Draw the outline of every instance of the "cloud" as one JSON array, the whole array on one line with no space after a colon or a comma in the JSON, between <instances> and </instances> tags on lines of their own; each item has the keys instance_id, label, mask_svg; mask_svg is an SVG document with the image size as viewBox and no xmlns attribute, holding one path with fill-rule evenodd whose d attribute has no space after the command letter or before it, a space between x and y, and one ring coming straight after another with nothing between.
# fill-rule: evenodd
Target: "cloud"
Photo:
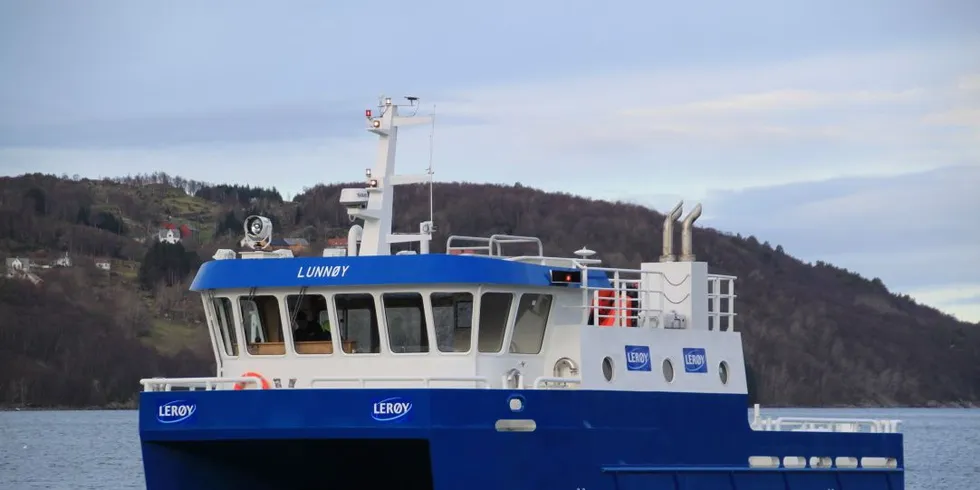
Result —
<instances>
[{"instance_id":1,"label":"cloud","mask_svg":"<svg viewBox=\"0 0 980 490\"><path fill-rule=\"evenodd\" d=\"M502 153L508 154L499 167L566 186L568 178L588 173L602 160L603 173L591 176L592 193L604 192L606 197L616 197L612 180L630 179L680 187L679 194L703 194L707 188L735 188L825 179L841 176L893 175L980 160L980 135L926 124L928 115L941 113L962 97L963 75L977 67L976 58L960 44L816 56L788 61L615 72L602 75L470 88L454 93L455 104L439 104L442 114L463 115L485 121L486 136L453 134L461 144L441 151L454 160L463 158L464 143L485 144L495 140ZM540 162L560 160L563 171L558 177ZM980 42L969 45L980 50Z\"/></svg>"},{"instance_id":2,"label":"cloud","mask_svg":"<svg viewBox=\"0 0 980 490\"><path fill-rule=\"evenodd\" d=\"M955 283L941 287L909 291L911 296L920 302L933 305L944 311L948 312L961 320L980 323L980 284L971 284L967 283L959 284Z\"/></svg>"},{"instance_id":3,"label":"cloud","mask_svg":"<svg viewBox=\"0 0 980 490\"><path fill-rule=\"evenodd\" d=\"M0 149L0 161L4 172L11 175L36 172L71 175L77 173L90 177L110 177L159 171L203 181L257 185L265 187L275 186L285 193L290 195L323 182L346 181L363 178L364 163L372 158L374 149L369 139L351 142L343 139L310 138L301 140L241 142L214 144L190 144L174 146L146 148L121 148L55 149L35 147Z\"/></svg>"},{"instance_id":4,"label":"cloud","mask_svg":"<svg viewBox=\"0 0 980 490\"><path fill-rule=\"evenodd\" d=\"M958 81L957 88L963 92L968 93L976 93L980 94L980 73L962 76Z\"/></svg>"},{"instance_id":5,"label":"cloud","mask_svg":"<svg viewBox=\"0 0 980 490\"><path fill-rule=\"evenodd\" d=\"M969 74L961 77L956 81L952 90L948 91L943 101L943 108L924 115L921 120L922 124L932 127L938 127L949 129L973 130L972 134L975 141L980 142L980 74Z\"/></svg>"},{"instance_id":6,"label":"cloud","mask_svg":"<svg viewBox=\"0 0 980 490\"><path fill-rule=\"evenodd\" d=\"M709 117L726 116L740 116L746 113L765 111L795 111L832 106L851 105L862 105L912 101L921 99L924 94L922 90L916 88L897 92L879 91L824 92L813 90L775 90L770 92L742 94L670 107L622 111L621 115L639 117L676 117L705 116Z\"/></svg>"},{"instance_id":7,"label":"cloud","mask_svg":"<svg viewBox=\"0 0 980 490\"><path fill-rule=\"evenodd\" d=\"M941 246L980 245L980 227L972 226L980 212L980 161L976 165L944 167L934 170L891 176L841 178L711 193L705 203L716 209L713 214L732 231L749 232L769 235L786 234L794 247L811 254L819 250L829 254L882 251L904 251Z\"/></svg>"},{"instance_id":8,"label":"cloud","mask_svg":"<svg viewBox=\"0 0 980 490\"><path fill-rule=\"evenodd\" d=\"M0 167L3 173L44 172L107 176L161 170L201 180L273 185L290 194L317 183L357 179L376 157L374 137L363 131L362 112L382 89L422 96L423 111L437 105L434 160L437 179L528 184L546 190L650 203L662 210L680 199L705 199L704 223L783 244L791 253L838 262L900 288L938 288L955 281L970 284L969 267L979 250L968 227L980 154L980 43L975 24L980 4L872 0L858 4L836 0L806 4L759 0L716 6L711 16L698 7L623 1L601 3L503 0L490 7L378 1L370 4L269 6L258 2L211 2L168 7L117 5L44 7L41 2L0 5L0 81ZM428 128L400 132L399 171L415 172L429 165ZM371 18L379 10L400 21L380 30L356 19ZM962 267L934 267L937 255L957 258Z\"/></svg>"},{"instance_id":9,"label":"cloud","mask_svg":"<svg viewBox=\"0 0 980 490\"><path fill-rule=\"evenodd\" d=\"M977 165L944 167L929 171L882 177L861 177L839 178L816 182L799 182L775 188L748 189L734 192L720 193L729 204L728 209L749 209L775 219L768 226L788 227L793 230L813 226L830 228L843 222L852 223L854 228L871 225L877 231L903 232L913 225L924 231L950 231L971 222L970 217L980 209L980 193L975 192L980 180L980 161ZM965 232L980 238L980 231L964 230Z\"/></svg>"},{"instance_id":10,"label":"cloud","mask_svg":"<svg viewBox=\"0 0 980 490\"><path fill-rule=\"evenodd\" d=\"M947 301L951 292L980 291L980 280L975 272L980 269L980 227L974 226L980 213L980 165L952 166L928 171L891 176L851 177L711 193L705 201L705 217L700 221L703 225L748 235L780 245L790 254L808 261L821 260L856 271L867 277L879 277L894 291L907 292L927 303L950 311L955 306L964 320L979 321L980 313L973 317L973 309Z\"/></svg>"},{"instance_id":11,"label":"cloud","mask_svg":"<svg viewBox=\"0 0 980 490\"><path fill-rule=\"evenodd\" d=\"M958 126L980 128L980 107L976 108L964 108L951 110L927 115L923 118L923 122L928 125L947 126Z\"/></svg>"},{"instance_id":12,"label":"cloud","mask_svg":"<svg viewBox=\"0 0 980 490\"><path fill-rule=\"evenodd\" d=\"M980 293L970 296L957 298L944 302L946 304L952 306L980 306Z\"/></svg>"},{"instance_id":13,"label":"cloud","mask_svg":"<svg viewBox=\"0 0 980 490\"><path fill-rule=\"evenodd\" d=\"M70 122L0 125L0 147L72 148L77 149L105 147L117 148L134 147L141 148L181 146L186 144L301 140L316 137L353 137L364 120L357 106L327 107L307 105L283 106L245 108L231 111L192 112Z\"/></svg>"},{"instance_id":14,"label":"cloud","mask_svg":"<svg viewBox=\"0 0 980 490\"><path fill-rule=\"evenodd\" d=\"M831 53L786 60L754 60L747 63L693 64L642 70L622 69L605 73L444 90L436 100L438 125L435 136L435 163L438 179L536 183L540 187L614 199L655 193L700 198L711 189L736 189L823 180L844 176L897 175L980 161L980 133L953 131L934 123L965 117L940 114L968 110L976 80L975 38L908 47ZM332 95L338 102L274 102L266 96L231 109L208 103L195 110L179 105L165 113L26 125L10 118L0 132L0 158L6 168L74 173L80 168L107 169L87 162L131 160L127 168L164 164L174 172L214 174L216 168L245 170L245 164L277 168L276 178L290 182L341 179L373 159L370 136L362 132L361 110L344 91ZM421 169L428 163L428 131L413 129L401 135L400 165ZM264 148L281 148L291 156L279 160Z\"/></svg>"}]
</instances>

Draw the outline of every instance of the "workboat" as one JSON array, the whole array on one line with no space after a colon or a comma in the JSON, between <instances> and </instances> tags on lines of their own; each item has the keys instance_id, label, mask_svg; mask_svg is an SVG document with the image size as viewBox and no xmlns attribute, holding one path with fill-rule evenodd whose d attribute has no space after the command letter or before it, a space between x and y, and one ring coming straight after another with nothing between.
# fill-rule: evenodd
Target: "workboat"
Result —
<instances>
[{"instance_id":1,"label":"workboat","mask_svg":"<svg viewBox=\"0 0 980 490\"><path fill-rule=\"evenodd\" d=\"M896 420L794 418L750 416L741 334L736 330L734 276L713 274L692 252L692 226L701 213L700 204L681 220L683 201L665 217L660 260L641 263L638 269L603 267L598 253L583 247L571 257L548 257L539 238L498 234L488 237L448 236L442 253L430 252L434 222L422 222L417 233L392 233L394 185L433 183L433 172L398 176L394 171L398 126L432 122L433 115L418 115L417 97L399 105L382 96L376 110L365 111L366 129L379 137L379 155L362 188L343 189L339 198L352 220L345 245L323 248L322 256L298 257L287 247L276 247L270 218L248 216L240 250L223 249L200 268L190 288L201 295L217 367L214 377L141 379L139 426L146 485L149 489L353 488L613 490L618 489L694 489L895 490L904 488L903 440ZM673 253L674 228L681 221L681 253Z\"/></svg>"}]
</instances>

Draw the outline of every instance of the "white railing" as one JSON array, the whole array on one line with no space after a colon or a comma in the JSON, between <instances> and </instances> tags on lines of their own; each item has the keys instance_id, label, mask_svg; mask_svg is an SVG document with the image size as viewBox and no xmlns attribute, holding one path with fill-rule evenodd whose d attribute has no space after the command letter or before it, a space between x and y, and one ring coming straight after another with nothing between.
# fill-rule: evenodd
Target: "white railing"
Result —
<instances>
[{"instance_id":1,"label":"white railing","mask_svg":"<svg viewBox=\"0 0 980 490\"><path fill-rule=\"evenodd\" d=\"M215 390L224 385L232 385L240 383L244 385L253 384L257 387L261 381L257 378L253 377L189 377L187 378L151 378L141 379L140 382L144 391L170 391L174 388L189 388L187 389L202 387L206 390Z\"/></svg>"},{"instance_id":2,"label":"white railing","mask_svg":"<svg viewBox=\"0 0 980 490\"><path fill-rule=\"evenodd\" d=\"M384 383L388 389L393 384L404 383L413 388L436 388L440 387L463 388L473 387L487 389L493 388L488 378L476 376L470 377L426 377L396 376L392 377L372 376L370 377L315 377L310 379L306 385L309 389L328 383L350 384L358 388L369 388L372 383ZM261 379L253 377L197 377L195 378L151 378L139 380L144 391L171 391L175 388L185 388L190 389L203 387L206 391L231 389L235 384L254 385L249 388L260 388ZM541 376L534 379L531 389L560 389L567 388L571 385L580 385L583 381L578 378L554 377ZM283 387L278 383L269 387L278 389ZM298 389L291 382L287 389ZM516 389L527 389L524 385Z\"/></svg>"},{"instance_id":3,"label":"white railing","mask_svg":"<svg viewBox=\"0 0 980 490\"><path fill-rule=\"evenodd\" d=\"M433 383L461 383L472 384L487 389L491 388L489 380L484 377L385 377L376 376L372 377L315 377L310 379L309 383L309 387L314 388L317 384L326 383L351 383L360 388L366 388L368 383L408 383L417 387L429 388L433 387Z\"/></svg>"},{"instance_id":4,"label":"white railing","mask_svg":"<svg viewBox=\"0 0 980 490\"><path fill-rule=\"evenodd\" d=\"M599 325L606 319L613 319L613 326L660 327L661 316L667 304L679 304L688 298L676 300L667 297L662 290L642 288L643 279L652 276L665 277L661 272L630 269L581 266L582 272L582 304L578 307L584 309L582 322L588 322L591 313L593 319L592 324ZM603 313L602 308L597 308L600 291L613 291L616 299L610 313ZM609 277L610 287L589 286L589 271L602 271ZM651 298L659 298L658 304L647 304ZM621 302L619 298L630 298Z\"/></svg>"},{"instance_id":5,"label":"white railing","mask_svg":"<svg viewBox=\"0 0 980 490\"><path fill-rule=\"evenodd\" d=\"M736 276L713 274L708 274L708 287L707 291L708 303L708 330L727 331L735 331L735 284Z\"/></svg>"},{"instance_id":6,"label":"white railing","mask_svg":"<svg viewBox=\"0 0 980 490\"><path fill-rule=\"evenodd\" d=\"M478 251L486 253L486 255L498 257L508 257L503 254L501 245L506 244L528 243L537 245L538 252L538 256L544 256L543 245L540 239L536 237L501 234L496 234L489 237L480 237L453 235L447 238L446 253L451 254L455 251L459 252ZM478 245L454 245L454 242L460 241L474 242Z\"/></svg>"},{"instance_id":7,"label":"white railing","mask_svg":"<svg viewBox=\"0 0 980 490\"><path fill-rule=\"evenodd\" d=\"M534 237L498 234L487 237L453 235L447 239L446 252L450 254L457 253L471 253L502 258L507 260L545 266L574 268L582 271L583 303L578 307L584 310L583 323L588 321L590 312L594 313L593 323L598 324L605 319L612 319L615 326L631 325L670 328L688 328L685 318L674 322L662 315L673 305L680 305L689 300L692 293L699 294L706 292L708 305L707 318L709 331L735 331L735 284L736 276L716 274L708 274L705 290L692 284L684 297L670 297L665 291L667 285L675 288L690 280L691 276L686 276L676 283L671 281L661 272L635 269L596 267L602 261L597 259L544 256L541 239ZM627 301L625 306L617 304L609 313L593 312L600 291L614 291L616 297L628 294L634 301ZM537 245L538 255L505 256L500 245L509 243L529 243ZM611 282L610 287L597 287L588 285L589 270L604 271ZM656 274L656 279L645 283L660 284L659 288L641 288L644 279L649 279ZM458 242L475 242L476 244L462 245Z\"/></svg>"},{"instance_id":8,"label":"white railing","mask_svg":"<svg viewBox=\"0 0 980 490\"><path fill-rule=\"evenodd\" d=\"M707 317L708 329L715 331L735 331L735 284L736 276L716 274L708 274L706 286L690 285L684 297L670 297L665 291L670 286L675 289L691 279L689 274L677 282L670 281L662 272L634 269L595 267L602 262L597 259L544 256L542 241L537 237L498 234L487 237L453 235L447 239L446 254L467 253L503 258L507 260L545 266L574 268L582 271L583 303L578 307L583 310L583 322L587 322L593 312L593 324L599 324L603 320L612 319L615 326L643 326L667 328L688 328L686 318L671 319L662 315L673 305L680 305L690 300L691 294L706 294L708 306ZM609 313L593 311L601 291L613 291L616 298L628 294L633 301L626 300L626 305L617 304ZM501 244L529 243L537 245L538 255L507 256L503 254ZM589 270L605 271L611 283L610 287L589 287L588 282ZM661 286L644 289L640 287L643 283ZM642 281L651 277L644 274L657 275L656 281ZM471 242L464 246L459 242Z\"/></svg>"},{"instance_id":9,"label":"white railing","mask_svg":"<svg viewBox=\"0 0 980 490\"><path fill-rule=\"evenodd\" d=\"M529 256L516 256L509 257L505 260L539 265L557 267L574 268L581 269L586 266L592 264L598 264L602 261L598 259L589 259L565 257Z\"/></svg>"},{"instance_id":10,"label":"white railing","mask_svg":"<svg viewBox=\"0 0 980 490\"><path fill-rule=\"evenodd\" d=\"M543 376L535 379L532 385L533 389L539 389L566 388L570 385L579 385L582 383L581 379L576 378L554 377L547 377Z\"/></svg>"},{"instance_id":11,"label":"white railing","mask_svg":"<svg viewBox=\"0 0 980 490\"><path fill-rule=\"evenodd\" d=\"M759 431L793 431L816 432L860 432L883 433L897 433L899 424L902 420L890 419L851 418L808 417L770 417L762 418L759 413L759 407L757 403L754 407L754 416L750 423L751 429Z\"/></svg>"}]
</instances>

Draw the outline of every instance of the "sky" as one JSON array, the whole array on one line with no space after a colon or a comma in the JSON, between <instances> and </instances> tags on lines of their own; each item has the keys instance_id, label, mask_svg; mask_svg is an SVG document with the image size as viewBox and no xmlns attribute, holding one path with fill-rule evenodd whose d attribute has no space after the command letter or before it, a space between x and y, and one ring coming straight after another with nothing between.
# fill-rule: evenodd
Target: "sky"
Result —
<instances>
[{"instance_id":1,"label":"sky","mask_svg":"<svg viewBox=\"0 0 980 490\"><path fill-rule=\"evenodd\" d=\"M782 245L787 252L806 261L822 260L883 280L888 287L968 321L980 320L980 111L980 2L964 0L665 2L649 0L426 1L323 2L189 1L173 2L0 0L0 176L37 172L101 177L161 171L197 180L275 186L289 196L319 183L359 180L375 158L375 137L364 131L363 110L376 105L379 95L420 97L423 112L435 110L437 123L431 147L436 180L511 183L605 199L633 201L663 211L683 199L687 210L700 201L705 209L699 224ZM429 164L429 129L411 128L400 134L399 172L418 173Z\"/></svg>"}]
</instances>

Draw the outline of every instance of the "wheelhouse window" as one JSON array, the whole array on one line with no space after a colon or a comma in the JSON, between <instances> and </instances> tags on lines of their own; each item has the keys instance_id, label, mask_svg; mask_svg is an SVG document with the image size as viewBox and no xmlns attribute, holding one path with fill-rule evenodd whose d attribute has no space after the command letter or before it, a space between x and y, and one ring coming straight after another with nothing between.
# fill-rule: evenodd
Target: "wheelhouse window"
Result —
<instances>
[{"instance_id":1,"label":"wheelhouse window","mask_svg":"<svg viewBox=\"0 0 980 490\"><path fill-rule=\"evenodd\" d=\"M432 293L430 297L436 338L438 349L442 352L470 352L473 317L473 294L464 292L456 292L454 293Z\"/></svg>"},{"instance_id":2,"label":"wheelhouse window","mask_svg":"<svg viewBox=\"0 0 980 490\"><path fill-rule=\"evenodd\" d=\"M213 298L212 303L215 317L214 320L214 325L218 332L221 342L224 354L228 356L234 357L239 355L239 348L233 313L231 300L227 298Z\"/></svg>"},{"instance_id":3,"label":"wheelhouse window","mask_svg":"<svg viewBox=\"0 0 980 490\"><path fill-rule=\"evenodd\" d=\"M294 349L297 354L333 354L332 331L328 308L328 303L325 297L319 294L301 294L287 296L286 301L288 309Z\"/></svg>"},{"instance_id":4,"label":"wheelhouse window","mask_svg":"<svg viewBox=\"0 0 980 490\"><path fill-rule=\"evenodd\" d=\"M387 293L382 296L385 312L390 349L394 353L424 353L429 351L427 328L425 319L423 297L418 293Z\"/></svg>"},{"instance_id":5,"label":"wheelhouse window","mask_svg":"<svg viewBox=\"0 0 980 490\"><path fill-rule=\"evenodd\" d=\"M552 302L552 296L545 294L523 294L519 302L510 349L510 353L527 354L538 354L542 347L546 326L550 313Z\"/></svg>"},{"instance_id":6,"label":"wheelhouse window","mask_svg":"<svg viewBox=\"0 0 980 490\"><path fill-rule=\"evenodd\" d=\"M501 350L513 299L513 295L509 293L494 292L482 293L478 329L478 351L486 353L495 353Z\"/></svg>"},{"instance_id":7,"label":"wheelhouse window","mask_svg":"<svg viewBox=\"0 0 980 490\"><path fill-rule=\"evenodd\" d=\"M280 302L277 297L269 295L257 295L249 297L240 297L239 302L246 343L248 352L253 355L285 355L285 345L283 339L281 320Z\"/></svg>"},{"instance_id":8,"label":"wheelhouse window","mask_svg":"<svg viewBox=\"0 0 980 490\"><path fill-rule=\"evenodd\" d=\"M334 296L334 304L337 315L339 331L344 352L349 353L380 353L380 345L377 314L374 298L371 294L339 294Z\"/></svg>"}]
</instances>

